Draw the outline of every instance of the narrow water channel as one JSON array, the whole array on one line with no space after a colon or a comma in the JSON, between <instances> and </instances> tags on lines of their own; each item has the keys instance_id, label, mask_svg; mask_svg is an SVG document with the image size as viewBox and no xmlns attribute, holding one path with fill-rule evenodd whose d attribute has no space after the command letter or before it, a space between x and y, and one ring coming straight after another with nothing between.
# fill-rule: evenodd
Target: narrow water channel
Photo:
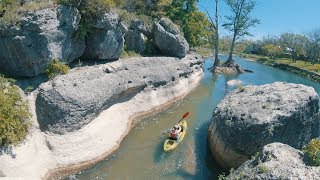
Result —
<instances>
[{"instance_id":1,"label":"narrow water channel","mask_svg":"<svg viewBox=\"0 0 320 180\"><path fill-rule=\"evenodd\" d=\"M246 85L260 85L279 81L303 84L314 87L319 95L320 91L320 85L302 77L280 70L236 57L236 61L245 68L256 71L253 73L248 73L237 76L231 76L227 77L220 75L213 75L207 70L213 63L211 59L207 59L204 65L205 75L199 86L195 90L182 100L178 101L168 109L152 117L148 118L134 128L124 140L121 144L120 148L114 155L90 168L75 174L69 176L68 179L129 179L191 179L195 179L199 180L206 179L218 179L218 176L222 171L212 158L207 147L207 131L211 118L212 112L216 105L220 102L227 92L232 90L232 87L226 87L226 81L234 79L239 79ZM188 126L187 134L184 140L175 151L168 153L163 152L162 147L165 137L162 133L167 130L179 120L183 114L187 111L191 113L187 120ZM222 60L227 57L221 56Z\"/></svg>"}]
</instances>

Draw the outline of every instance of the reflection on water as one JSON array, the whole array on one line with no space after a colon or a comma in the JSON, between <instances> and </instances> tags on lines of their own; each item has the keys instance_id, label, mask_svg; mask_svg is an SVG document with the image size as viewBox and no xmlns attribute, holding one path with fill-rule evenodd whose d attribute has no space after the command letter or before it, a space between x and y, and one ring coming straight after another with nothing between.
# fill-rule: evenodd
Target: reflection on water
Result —
<instances>
[{"instance_id":1,"label":"reflection on water","mask_svg":"<svg viewBox=\"0 0 320 180\"><path fill-rule=\"evenodd\" d=\"M184 99L177 102L170 108L152 117L147 119L135 127L123 141L119 150L112 156L108 159L99 163L93 167L68 177L76 179L176 179L216 179L222 171L212 158L207 147L207 131L210 122L213 109L227 93L235 87L227 87L226 81L234 79L238 79L244 82L244 84L251 84L260 85L277 81L294 82L313 86L318 93L320 89L320 85L293 74L252 62L236 58L236 61L246 68L256 71L253 73L248 73L237 76L232 76L226 77L219 75L212 75L207 69L212 66L212 61L207 59L204 65L205 76L200 85ZM162 149L165 138L161 133L170 129L181 117L186 111L190 111L190 115L187 119L188 129L185 139L176 150L170 153L165 153Z\"/></svg>"}]
</instances>

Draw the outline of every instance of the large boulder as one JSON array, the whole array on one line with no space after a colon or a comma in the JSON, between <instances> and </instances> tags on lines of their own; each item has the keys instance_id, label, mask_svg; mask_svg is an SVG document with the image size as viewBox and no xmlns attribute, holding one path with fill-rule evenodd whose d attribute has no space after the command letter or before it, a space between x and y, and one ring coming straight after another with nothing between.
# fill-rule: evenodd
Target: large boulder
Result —
<instances>
[{"instance_id":1,"label":"large boulder","mask_svg":"<svg viewBox=\"0 0 320 180\"><path fill-rule=\"evenodd\" d=\"M161 20L154 25L154 43L159 50L165 55L177 57L183 57L188 53L189 49L189 45L188 43L181 33L177 25L176 25L169 19L165 18L161 18Z\"/></svg>"},{"instance_id":2,"label":"large boulder","mask_svg":"<svg viewBox=\"0 0 320 180\"><path fill-rule=\"evenodd\" d=\"M262 151L250 160L247 161L234 171L226 178L231 180L236 179L255 179L259 180L276 179L296 179L303 180L320 179L320 167L311 166L307 165L304 161L305 157L304 153L300 151L285 144L279 143L273 143L267 145L263 147Z\"/></svg>"},{"instance_id":3,"label":"large boulder","mask_svg":"<svg viewBox=\"0 0 320 180\"><path fill-rule=\"evenodd\" d=\"M319 136L319 101L318 96L313 88L302 85L288 83L276 82L276 83L260 86L250 86L240 87L229 94L219 103L214 111L211 123L209 129L208 137L211 151L213 155L219 164L225 167L237 167L257 152L261 150L264 145L274 142L281 142L296 148L300 148L312 139Z\"/></svg>"},{"instance_id":4,"label":"large boulder","mask_svg":"<svg viewBox=\"0 0 320 180\"><path fill-rule=\"evenodd\" d=\"M37 11L24 13L19 20L18 25L12 25L8 27L0 27L0 72L16 76L34 76L43 72L52 62L53 57L65 62L70 62L79 57L83 54L85 47L84 39L78 38L74 35L78 29L80 20L80 14L76 8L59 5L60 6L42 9Z\"/></svg>"},{"instance_id":5,"label":"large boulder","mask_svg":"<svg viewBox=\"0 0 320 180\"><path fill-rule=\"evenodd\" d=\"M103 59L112 60L119 59L121 55L124 45L124 39L123 26L119 20L119 16L113 12L109 12L102 15L98 17L92 21L93 30L89 34L86 40L86 49L83 57L90 59Z\"/></svg>"},{"instance_id":6,"label":"large boulder","mask_svg":"<svg viewBox=\"0 0 320 180\"><path fill-rule=\"evenodd\" d=\"M62 134L66 132L70 132L78 129L90 122L97 115L101 112L114 104L127 101L147 87L152 88L172 83L178 82L180 78L185 78L189 76L193 73L197 73L201 71L202 59L200 55L188 55L185 59L181 60L170 57L164 57L134 58L121 60L103 65L89 67L85 67L75 70L71 70L67 75L58 76L52 80L41 85L36 100L36 108L38 120L41 130Z\"/></svg>"},{"instance_id":7,"label":"large boulder","mask_svg":"<svg viewBox=\"0 0 320 180\"><path fill-rule=\"evenodd\" d=\"M128 30L125 35L125 39L126 49L134 51L138 53L143 53L145 50L146 46L145 44L146 38L143 33L140 32L140 29L143 29L145 26L143 21L135 19L135 20L132 21L130 26Z\"/></svg>"}]
</instances>

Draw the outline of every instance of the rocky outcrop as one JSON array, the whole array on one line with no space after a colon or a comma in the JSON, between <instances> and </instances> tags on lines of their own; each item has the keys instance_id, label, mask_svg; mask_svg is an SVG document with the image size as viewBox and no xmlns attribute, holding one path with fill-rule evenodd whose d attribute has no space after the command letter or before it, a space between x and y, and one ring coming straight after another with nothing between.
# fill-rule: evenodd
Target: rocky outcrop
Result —
<instances>
[{"instance_id":1,"label":"rocky outcrop","mask_svg":"<svg viewBox=\"0 0 320 180\"><path fill-rule=\"evenodd\" d=\"M123 29L118 15L112 12L104 13L101 17L97 17L92 24L93 28L86 39L86 49L83 57L90 59L103 59L112 60L119 59L124 46L124 38Z\"/></svg>"},{"instance_id":2,"label":"rocky outcrop","mask_svg":"<svg viewBox=\"0 0 320 180\"><path fill-rule=\"evenodd\" d=\"M293 148L287 145L280 143L272 143L264 146L261 152L257 156L241 165L238 169L234 171L226 178L231 180L236 179L255 179L259 180L274 179L298 179L303 180L320 179L320 167L316 167L308 166L304 161L304 154L299 150Z\"/></svg>"},{"instance_id":3,"label":"rocky outcrop","mask_svg":"<svg viewBox=\"0 0 320 180\"><path fill-rule=\"evenodd\" d=\"M200 71L202 62L201 56L195 55L188 55L185 59L179 60L174 58L164 57L142 58L134 58L125 60L121 60L109 64L84 68L76 71L72 71L66 75L60 76L53 79L53 80L41 85L36 101L38 121L42 130L47 130L51 132L63 134L63 133L76 130L87 124L98 114L112 105L120 102L127 101L145 88L158 87L188 76L194 72Z\"/></svg>"},{"instance_id":4,"label":"rocky outcrop","mask_svg":"<svg viewBox=\"0 0 320 180\"><path fill-rule=\"evenodd\" d=\"M146 47L145 43L146 39L146 38L143 33L140 32L140 29L143 29L145 26L143 21L139 20L133 20L128 30L125 35L125 42L127 50L131 50L136 52L138 53L143 53Z\"/></svg>"},{"instance_id":5,"label":"rocky outcrop","mask_svg":"<svg viewBox=\"0 0 320 180\"><path fill-rule=\"evenodd\" d=\"M159 22L155 23L154 28L154 43L159 50L165 55L177 57L183 57L187 54L189 50L189 46L187 41L186 40L182 35L177 25L174 24L171 20L166 18L162 18Z\"/></svg>"},{"instance_id":6,"label":"rocky outcrop","mask_svg":"<svg viewBox=\"0 0 320 180\"><path fill-rule=\"evenodd\" d=\"M40 10L23 14L18 23L20 26L11 26L0 29L0 70L1 72L15 76L34 76L43 72L52 61L53 58L59 58L61 61L70 62L79 57L83 54L85 48L85 44L83 39L78 38L74 35L79 28L80 14L77 9L70 7L59 5L60 6Z\"/></svg>"},{"instance_id":7,"label":"rocky outcrop","mask_svg":"<svg viewBox=\"0 0 320 180\"><path fill-rule=\"evenodd\" d=\"M260 86L250 86L240 87L229 94L218 105L214 111L208 134L209 142L211 151L216 160L224 167L233 167L238 166L257 152L261 150L264 145L274 142L281 142L296 148L300 148L313 138L319 136L319 101L318 96L312 87L302 85L287 83L276 82L276 83Z\"/></svg>"}]
</instances>

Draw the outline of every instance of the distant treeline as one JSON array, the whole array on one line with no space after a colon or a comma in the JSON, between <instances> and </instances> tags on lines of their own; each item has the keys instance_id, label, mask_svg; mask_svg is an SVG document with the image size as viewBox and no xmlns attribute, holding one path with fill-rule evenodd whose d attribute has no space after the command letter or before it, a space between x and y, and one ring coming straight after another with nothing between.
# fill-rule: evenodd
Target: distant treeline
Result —
<instances>
[{"instance_id":1,"label":"distant treeline","mask_svg":"<svg viewBox=\"0 0 320 180\"><path fill-rule=\"evenodd\" d=\"M320 53L320 29L317 29L305 34L289 33L284 33L278 36L274 35L269 35L264 37L260 40L253 42L245 41L247 44L244 52L249 53L260 55L268 56L269 58L274 59L281 57L290 57L294 63L297 59L311 62L313 64L319 63Z\"/></svg>"}]
</instances>

